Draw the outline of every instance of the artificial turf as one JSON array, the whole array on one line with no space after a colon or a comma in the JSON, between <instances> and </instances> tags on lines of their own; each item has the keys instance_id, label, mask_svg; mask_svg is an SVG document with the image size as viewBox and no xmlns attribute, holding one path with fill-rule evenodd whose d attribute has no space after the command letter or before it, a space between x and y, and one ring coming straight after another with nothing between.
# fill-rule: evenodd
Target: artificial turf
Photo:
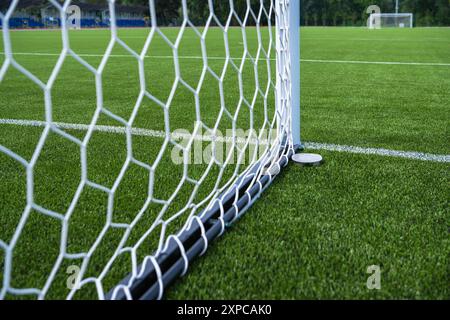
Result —
<instances>
[{"instance_id":1,"label":"artificial turf","mask_svg":"<svg viewBox=\"0 0 450 320\"><path fill-rule=\"evenodd\" d=\"M443 164L326 152L326 165L321 168L306 169L289 166L266 194L227 235L190 269L190 274L168 291L167 298L448 298L448 163ZM352 28L302 28L302 136L305 141L449 154L450 65L450 28L371 30ZM80 151L76 144L51 132L35 168L35 204L57 212L66 212L80 180ZM33 211L14 252L12 284L16 288L42 287L59 251L61 224L53 219ZM96 102L94 75L72 58L67 58L52 89L53 121L88 124L94 113ZM102 76L106 109L128 121L139 90L137 60L117 44ZM45 120L44 97L37 85L11 67L0 84L0 119ZM43 81L47 81L62 49L59 31L12 32L11 39L17 61ZM108 199L106 193L86 187L70 220L67 249L70 253L86 252L97 238L105 222ZM25 169L18 163L0 152L0 205L0 239L9 243L25 205ZM88 176L91 181L112 188L126 158L126 140L124 135L95 132L88 147ZM163 102L167 100L175 76L172 49L157 35L144 59L148 91ZM142 167L130 165L114 199L113 222L130 223L147 198L148 174ZM90 64L98 67L109 40L109 32L104 29L70 32L71 48ZM42 132L42 128L0 124L0 143L29 161ZM179 49L181 77L193 86L199 81L202 66L200 42L194 32L187 30ZM170 108L170 131L181 128L192 130L196 117L193 94L180 85ZM183 175L183 167L170 162L170 145L155 175L155 198L169 199ZM201 119L209 126L213 126L219 111L220 99L217 81L209 74L200 95ZM92 258L87 276L97 276L123 235L122 229L108 231ZM163 109L146 98L136 118L135 127L161 131L165 129ZM208 64L217 74L224 67L224 48L221 30L212 28L207 35ZM153 163L164 141L153 137L133 136L133 152L138 161ZM224 80L225 102L233 114L240 97L236 72L230 68ZM375 292L365 289L366 269L369 264L381 264L383 289ZM133 50L140 51L149 31L123 29L118 34ZM130 270L130 256L125 253L103 283L110 288ZM66 295L66 267L82 261L65 261L47 297L56 298ZM148 229L162 205L154 203L130 237L131 245ZM230 54L238 64L244 47L240 28L229 31ZM180 210L189 198L194 185L186 183L169 209L167 217ZM254 90L252 65L247 63L243 69L244 97L250 102ZM255 128L264 125L263 100L261 96L253 112ZM374 64L338 63L343 61L443 63L448 65ZM160 229L137 252L141 258L154 250ZM251 110L243 108L237 119L237 127L248 129ZM254 57L257 47L255 28L248 28L249 51ZM189 165L189 176L199 180L205 169L204 165ZM123 127L123 123L102 114L98 123ZM201 196L206 196L215 181L211 177L202 183ZM261 84L267 82L266 64L258 67ZM162 29L170 40L176 39L177 29ZM224 117L219 126L224 131L232 126L232 121ZM69 133L81 140L87 132L67 129ZM174 222L172 232L185 220L185 214ZM94 287L79 297L96 297ZM273 111L273 96L267 96L269 111ZM266 29L262 35L266 44L270 33ZM220 169L213 167L212 176Z\"/></svg>"},{"instance_id":2,"label":"artificial turf","mask_svg":"<svg viewBox=\"0 0 450 320\"><path fill-rule=\"evenodd\" d=\"M212 247L205 256L193 263L188 274L167 291L167 299L449 299L448 277L449 267L448 254L450 247L448 232L448 165L363 155L353 155L331 152L321 152L327 162L320 168L306 168L291 164L272 185L262 199ZM367 268L377 264L381 269L381 290L369 290L366 285L368 277Z\"/></svg>"}]
</instances>

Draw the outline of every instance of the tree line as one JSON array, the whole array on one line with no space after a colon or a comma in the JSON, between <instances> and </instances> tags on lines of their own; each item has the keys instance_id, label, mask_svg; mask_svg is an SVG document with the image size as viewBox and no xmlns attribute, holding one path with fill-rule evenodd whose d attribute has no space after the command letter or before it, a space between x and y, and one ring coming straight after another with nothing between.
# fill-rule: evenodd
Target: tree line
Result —
<instances>
[{"instance_id":1,"label":"tree line","mask_svg":"<svg viewBox=\"0 0 450 320\"><path fill-rule=\"evenodd\" d=\"M371 5L378 5L383 13L395 13L395 0L301 0L302 10L301 15L302 25L319 26L360 26L365 25L368 16L366 12L366 8ZM450 0L399 0L399 12L408 13L414 13L415 26L450 26Z\"/></svg>"},{"instance_id":2,"label":"tree line","mask_svg":"<svg viewBox=\"0 0 450 320\"><path fill-rule=\"evenodd\" d=\"M391 13L395 12L395 0L301 0L301 25L308 26L365 26L368 16L366 12L366 8L371 5L378 5L383 13ZM414 13L415 26L450 26L450 0L399 0L400 4L400 12L409 13ZM181 19L182 13L181 0L155 0L155 4L159 22L161 24L177 24ZM209 13L208 0L188 0L190 19L195 23L200 23L205 21ZM225 21L229 11L229 0L213 0L214 3L215 13L221 21ZM233 0L236 12L241 16L243 16L247 7L247 0ZM118 0L117 2L124 5L137 5L148 6L148 0ZM251 5L256 11L259 5L260 0L250 0ZM96 3L105 2L104 0L80 0L84 2Z\"/></svg>"}]
</instances>

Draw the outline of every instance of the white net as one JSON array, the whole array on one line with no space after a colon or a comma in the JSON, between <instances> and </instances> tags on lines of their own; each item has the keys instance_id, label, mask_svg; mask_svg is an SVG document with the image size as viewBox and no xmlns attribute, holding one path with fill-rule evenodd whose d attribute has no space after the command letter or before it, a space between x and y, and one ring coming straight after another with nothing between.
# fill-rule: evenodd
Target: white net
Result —
<instances>
[{"instance_id":1,"label":"white net","mask_svg":"<svg viewBox=\"0 0 450 320\"><path fill-rule=\"evenodd\" d=\"M229 223L238 218L270 183L293 151L291 128L291 94L289 48L289 0L208 1L202 8L195 8L190 0L179 0L179 19L169 22L158 11L165 2L149 0L148 29L126 30L117 28L115 0L104 1L110 18L107 29L72 31L66 22L68 7L75 2L50 0L44 4L59 12L58 30L21 32L12 30L14 15L20 8L20 1L12 0L0 14L3 42L0 75L0 170L2 177L0 184L0 279L1 283L0 298L135 298L132 288L151 270L157 298L162 298L166 281L164 276L169 268L162 259L170 248L177 247L176 261L182 261L182 274L187 271L194 244L183 238L190 231L201 240L201 254L206 251L211 234L218 225L220 235ZM192 15L206 9L204 19ZM143 39L139 46L132 41ZM106 48L99 45L105 39Z\"/></svg>"},{"instance_id":2,"label":"white net","mask_svg":"<svg viewBox=\"0 0 450 320\"><path fill-rule=\"evenodd\" d=\"M386 14L380 13L382 14L371 14L370 19L370 23L369 28L413 28L413 15L409 13L401 13L397 14L393 13L384 13Z\"/></svg>"}]
</instances>

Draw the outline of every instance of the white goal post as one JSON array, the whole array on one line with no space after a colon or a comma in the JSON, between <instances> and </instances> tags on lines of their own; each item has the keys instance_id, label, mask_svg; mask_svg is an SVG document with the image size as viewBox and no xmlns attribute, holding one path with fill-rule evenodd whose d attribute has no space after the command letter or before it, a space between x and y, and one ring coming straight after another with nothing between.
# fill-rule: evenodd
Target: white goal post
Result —
<instances>
[{"instance_id":1,"label":"white goal post","mask_svg":"<svg viewBox=\"0 0 450 320\"><path fill-rule=\"evenodd\" d=\"M67 10L72 1L47 0L47 4L59 12L61 23L59 30L61 50L53 64L50 79L41 79L19 59L11 28L11 21L20 1L12 0L7 10L0 12L4 53L0 71L0 90L15 72L34 85L34 91L20 95L42 93L42 110L46 110L43 119L5 119L11 116L0 111L0 119L10 126L20 123L21 136L29 135L27 125L41 131L31 157L17 151L14 145L0 144L0 155L17 165L21 171L14 176L23 177L25 197L15 213L17 220L9 224L10 230L0 228L0 300L15 297L44 299L55 298L52 288L67 282L67 262L79 262L74 285L66 288L67 293L56 298L75 299L88 290L92 290L96 296L90 298L118 300L133 299L161 299L167 286L187 272L191 261L203 254L211 243L244 214L289 162L293 154L301 147L300 130L300 1L294 0L208 0L209 15L202 25L196 25L191 21L189 0L180 0L180 21L175 39L166 36L167 25L159 21L158 7L155 0L149 0L149 26L142 51L130 47L122 38L116 23L116 0L104 0L110 14L109 45L101 55L101 64L95 65L71 48L72 32L66 22ZM208 135L205 141L211 141L212 151L204 174L199 179L190 177L188 157L198 136L196 131L192 133L186 146L181 146L174 133L169 130L162 132L146 131L134 124L144 98L165 111L163 121L168 128L171 104L176 92L181 86L194 97L191 108L198 113L195 129L206 128ZM69 143L77 149L76 155L81 167L62 167L79 175L76 191L65 199L67 205L62 212L43 205L37 200L36 166L46 159L41 157L51 135ZM85 124L56 122L54 118L53 90L65 61L69 59L95 78L95 115ZM114 45L124 50L135 60L140 91L133 101L134 106L129 119L114 113L104 101L105 66L111 67L124 61L112 55ZM104 224L87 250L73 251L68 250L69 235L74 236L72 231L74 216L82 194L88 188L107 197L105 212L91 212L104 217ZM92 172L88 159L92 137L102 131L110 142L120 135L126 138L125 150L126 158L111 188L92 179L88 173ZM221 99L219 117L227 116L232 126L232 136L226 137L232 146L223 163L213 153L218 142L218 117L214 127L209 127L200 109L205 102L199 96L207 75L218 82L220 98L228 94L241 98L236 106L229 106ZM131 165L147 173L149 181L146 200L140 209L131 213L132 221L123 224L113 220L117 193ZM175 71L174 85L167 89L169 98L163 101L154 95L148 84L159 79L145 77L147 61L152 59L148 51L157 35L174 56L163 63L171 63ZM163 165L162 157L170 145L180 148L184 157L182 177L166 177L166 179L177 179L178 187L169 199L158 199L154 194L156 189L165 187L154 177ZM188 29L202 47L202 57L198 59L202 75L201 80L193 86L186 82L179 66L192 60L180 56L179 47ZM155 160L147 162L136 158L134 138L142 133L155 136L165 140ZM206 38L213 26L226 45L222 56L209 59ZM42 243L47 236L57 242L55 256L48 257L32 249L34 236ZM244 108L250 113L247 121L257 134L245 137L243 143L238 143L238 121ZM101 247L101 257L107 260L100 266L90 269L93 258L111 230L121 232L120 241ZM27 227L31 219L34 223L43 217L59 227L46 231L54 234L40 235ZM119 271L114 268L123 256L131 258L125 274L112 286L104 280ZM177 192L188 185L192 189L189 198L168 215L169 209L177 199ZM230 71L238 75L239 88L232 92L232 88L224 85L224 79ZM256 75L263 69L267 79L264 83L256 76L243 82L244 70L249 65ZM18 254L26 252L26 261L40 263L37 271L17 264ZM201 199L196 197L207 176L216 182ZM138 258L137 251L148 245L147 239L153 235L158 242L149 249L144 258ZM107 127L99 123L100 115L121 123L120 127ZM226 21L219 19L215 10L219 1L222 9L227 2ZM225 64L222 73L216 73L209 63L222 59ZM260 110L262 127L253 128L253 110ZM130 234L150 222L150 226L133 242ZM248 84L255 88L253 98L248 100L242 89ZM231 54L229 46L244 47L237 57ZM149 222L146 215L153 206L159 208ZM235 1L246 8L240 16L236 10ZM249 149L255 146L258 151L245 161ZM258 44L254 54L247 48L250 42ZM182 223L175 232L167 233L181 219ZM224 172L232 167L231 175L223 182ZM12 214L10 209L4 210L0 205L0 215ZM76 39L82 39L83 30L76 32ZM256 30L254 39L248 39L251 30ZM92 222L79 222L87 229ZM31 57L39 64L40 54ZM74 130L83 131L85 135L74 134ZM4 180L0 184L7 184L14 181ZM232 108L237 109L233 115L229 113ZM236 155L237 163L231 162ZM14 197L13 193L2 196ZM53 162L61 161L54 157ZM2 190L8 191L7 185Z\"/></svg>"},{"instance_id":2,"label":"white goal post","mask_svg":"<svg viewBox=\"0 0 450 320\"><path fill-rule=\"evenodd\" d=\"M369 29L390 28L413 28L413 13L371 13L369 20Z\"/></svg>"}]
</instances>

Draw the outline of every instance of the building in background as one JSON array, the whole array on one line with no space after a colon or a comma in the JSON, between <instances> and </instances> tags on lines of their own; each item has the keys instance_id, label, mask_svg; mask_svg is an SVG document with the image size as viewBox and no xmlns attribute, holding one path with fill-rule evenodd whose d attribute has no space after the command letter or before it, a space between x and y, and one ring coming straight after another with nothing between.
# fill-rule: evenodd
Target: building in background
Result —
<instances>
[{"instance_id":1,"label":"building in background","mask_svg":"<svg viewBox=\"0 0 450 320\"><path fill-rule=\"evenodd\" d=\"M45 28L58 28L61 24L61 18L58 10L46 0L25 0L19 2L13 15L10 19L9 28L14 29ZM79 6L81 11L81 28L96 28L109 27L110 23L110 14L107 4L94 4L77 1L72 1L72 4ZM136 6L116 5L116 23L118 27L144 27L148 25L148 8L143 6ZM4 9L4 5L0 5L0 10Z\"/></svg>"}]
</instances>

